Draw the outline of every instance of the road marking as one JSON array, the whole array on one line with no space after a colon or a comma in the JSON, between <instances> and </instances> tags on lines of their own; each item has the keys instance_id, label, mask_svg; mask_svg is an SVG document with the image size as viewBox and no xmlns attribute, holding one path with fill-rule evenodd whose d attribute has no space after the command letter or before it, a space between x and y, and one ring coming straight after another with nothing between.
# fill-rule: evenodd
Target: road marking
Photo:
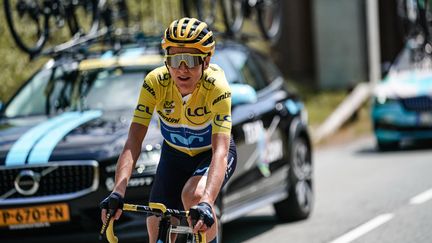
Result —
<instances>
[{"instance_id":1,"label":"road marking","mask_svg":"<svg viewBox=\"0 0 432 243\"><path fill-rule=\"evenodd\" d=\"M431 199L432 199L432 189L430 189L426 191L422 193L421 193L414 197L410 199L410 204L421 204Z\"/></svg>"},{"instance_id":2,"label":"road marking","mask_svg":"<svg viewBox=\"0 0 432 243\"><path fill-rule=\"evenodd\" d=\"M331 243L347 243L351 242L365 234L370 231L376 228L390 220L392 217L393 219L393 214L384 214L378 216L371 220L356 228L336 239L330 242Z\"/></svg>"}]
</instances>

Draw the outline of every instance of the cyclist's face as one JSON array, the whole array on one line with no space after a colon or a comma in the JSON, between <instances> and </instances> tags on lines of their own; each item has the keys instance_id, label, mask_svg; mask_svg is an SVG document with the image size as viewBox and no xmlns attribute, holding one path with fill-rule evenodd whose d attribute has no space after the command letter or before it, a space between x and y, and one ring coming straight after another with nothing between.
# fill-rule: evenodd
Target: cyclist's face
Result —
<instances>
[{"instance_id":1,"label":"cyclist's face","mask_svg":"<svg viewBox=\"0 0 432 243\"><path fill-rule=\"evenodd\" d=\"M177 68L172 67L168 64L167 66L172 77L177 87L182 95L186 95L192 93L200 79L204 68L205 70L209 65L210 57L205 57L202 63L193 67L188 67L183 60ZM198 49L190 48L174 47L170 47L168 55L173 55L183 53L198 54L202 54Z\"/></svg>"}]
</instances>

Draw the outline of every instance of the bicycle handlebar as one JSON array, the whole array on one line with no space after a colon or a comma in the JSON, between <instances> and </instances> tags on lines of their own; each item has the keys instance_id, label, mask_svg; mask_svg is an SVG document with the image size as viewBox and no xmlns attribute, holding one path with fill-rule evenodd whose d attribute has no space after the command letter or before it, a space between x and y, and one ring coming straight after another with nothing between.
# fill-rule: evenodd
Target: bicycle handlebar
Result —
<instances>
[{"instance_id":1,"label":"bicycle handlebar","mask_svg":"<svg viewBox=\"0 0 432 243\"><path fill-rule=\"evenodd\" d=\"M189 211L186 211L166 208L165 204L157 203L149 203L149 206L143 205L130 204L124 203L122 210L132 212L148 213L157 216L165 217L169 217L173 216L179 218L187 218L189 215ZM103 224L100 233L100 237L101 239L105 233L108 242L113 243L117 243L119 239L115 236L114 229L114 218L112 217L115 212L111 213L108 213L106 222ZM205 242L205 233L200 231L198 237L200 242Z\"/></svg>"}]
</instances>

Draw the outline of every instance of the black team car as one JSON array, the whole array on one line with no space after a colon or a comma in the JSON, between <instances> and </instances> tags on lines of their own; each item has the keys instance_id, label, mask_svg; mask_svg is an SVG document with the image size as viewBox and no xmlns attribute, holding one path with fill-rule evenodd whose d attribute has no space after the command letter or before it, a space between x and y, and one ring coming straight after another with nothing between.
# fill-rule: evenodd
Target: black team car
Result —
<instances>
[{"instance_id":1,"label":"black team car","mask_svg":"<svg viewBox=\"0 0 432 243\"><path fill-rule=\"evenodd\" d=\"M126 139L130 120L136 105L139 92L145 76L152 69L163 64L163 57L158 43L124 45L117 50L71 51L49 61L27 81L9 101L1 106L0 114L0 242L73 242L80 240L87 242L97 241L101 225L99 203L113 188L116 162ZM241 44L222 40L212 61L223 68L232 88L232 133L237 144L238 164L234 175L219 197L217 203L217 210L222 223L234 220L257 208L270 204L274 205L276 215L282 221L308 219L313 205L313 179L312 150L307 125L307 114L303 104L287 85L277 68L269 58ZM157 116L153 114L153 120L142 148L142 152L129 183L126 198L126 202L146 204L160 155L162 137L157 126ZM145 221L143 216L125 213L116 224L116 233L121 240L141 240L146 237Z\"/></svg>"}]
</instances>

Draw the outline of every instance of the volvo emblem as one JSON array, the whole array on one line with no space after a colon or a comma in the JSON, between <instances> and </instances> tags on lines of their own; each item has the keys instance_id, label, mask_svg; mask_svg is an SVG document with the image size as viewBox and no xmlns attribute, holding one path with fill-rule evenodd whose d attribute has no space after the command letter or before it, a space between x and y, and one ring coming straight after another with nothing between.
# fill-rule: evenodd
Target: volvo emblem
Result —
<instances>
[{"instance_id":1,"label":"volvo emblem","mask_svg":"<svg viewBox=\"0 0 432 243\"><path fill-rule=\"evenodd\" d=\"M39 188L39 183L41 176L40 174L31 170L24 170L19 173L15 179L14 184L16 190L21 194L27 196L35 194Z\"/></svg>"}]
</instances>

